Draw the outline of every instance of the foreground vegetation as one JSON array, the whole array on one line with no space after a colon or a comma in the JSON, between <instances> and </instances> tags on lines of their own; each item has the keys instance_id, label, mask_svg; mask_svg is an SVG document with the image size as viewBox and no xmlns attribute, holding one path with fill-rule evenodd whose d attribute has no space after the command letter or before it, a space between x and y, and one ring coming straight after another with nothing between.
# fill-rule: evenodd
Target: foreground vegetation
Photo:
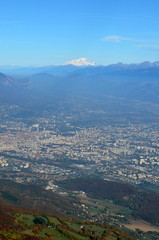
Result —
<instances>
[{"instance_id":1,"label":"foreground vegetation","mask_svg":"<svg viewBox=\"0 0 159 240\"><path fill-rule=\"evenodd\" d=\"M135 218L141 219L147 221L152 224L159 226L159 195L158 193L142 190L142 189L132 185L124 183L112 181L108 181L100 179L88 178L78 178L69 180L63 182L63 186L67 189L73 191L84 191L89 197L102 199L106 202L104 203L106 210L110 210L110 205L111 205L112 213L116 214L117 213L125 216L129 214ZM113 203L114 206L112 206L112 201ZM105 201L108 200L108 203ZM109 206L107 206L108 204L109 202ZM111 204L110 203L111 200Z\"/></svg>"},{"instance_id":2,"label":"foreground vegetation","mask_svg":"<svg viewBox=\"0 0 159 240\"><path fill-rule=\"evenodd\" d=\"M75 240L100 240L104 239L109 240L132 240L137 238L130 236L127 232L120 229L118 227L107 224L100 224L98 223L77 221L57 216L41 214L35 211L26 210L18 208L12 207L8 207L0 204L0 239L2 240L15 239L20 240L20 239L24 240L45 239L66 240L70 239Z\"/></svg>"},{"instance_id":3,"label":"foreground vegetation","mask_svg":"<svg viewBox=\"0 0 159 240\"><path fill-rule=\"evenodd\" d=\"M145 192L132 186L114 182L109 182L97 179L78 179L81 181L73 180L62 182L63 189L68 191L67 198L58 194L47 191L41 187L32 185L26 185L5 180L1 180L0 195L0 240L10 240L15 239L19 240L40 239L66 240L70 239L77 240L131 240L135 239L142 240L159 240L159 235L158 228L148 223L140 221L142 219L139 214L138 210L144 210L148 202L152 204L155 200L156 205L150 207L142 213L148 216L148 212L151 212L150 219L153 219L158 223L157 211L158 207L157 203L158 201L157 195L152 192L147 195ZM144 228L140 228L141 222ZM128 230L130 224L132 230Z\"/></svg>"}]
</instances>

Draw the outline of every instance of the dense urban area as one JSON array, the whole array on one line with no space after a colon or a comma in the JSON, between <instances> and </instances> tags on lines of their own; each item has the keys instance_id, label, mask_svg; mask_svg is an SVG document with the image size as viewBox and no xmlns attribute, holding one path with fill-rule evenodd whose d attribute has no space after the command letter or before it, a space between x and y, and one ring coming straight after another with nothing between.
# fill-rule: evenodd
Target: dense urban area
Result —
<instances>
[{"instance_id":1,"label":"dense urban area","mask_svg":"<svg viewBox=\"0 0 159 240\"><path fill-rule=\"evenodd\" d=\"M116 180L138 184L147 182L159 186L159 172L158 168L159 162L159 145L158 141L159 135L159 128L157 122L143 123L121 122L117 124L113 123L103 123L93 127L85 126L72 125L73 119L78 117L77 116L63 112L57 115L53 114L47 114L41 117L31 117L26 120L22 118L9 118L9 112L15 113L19 107L15 105L13 106L1 106L0 143L0 152L1 178L13 180L17 182L24 183L29 182L42 184L47 189L57 190L57 186L55 182L79 176L93 176L111 180Z\"/></svg>"}]
</instances>

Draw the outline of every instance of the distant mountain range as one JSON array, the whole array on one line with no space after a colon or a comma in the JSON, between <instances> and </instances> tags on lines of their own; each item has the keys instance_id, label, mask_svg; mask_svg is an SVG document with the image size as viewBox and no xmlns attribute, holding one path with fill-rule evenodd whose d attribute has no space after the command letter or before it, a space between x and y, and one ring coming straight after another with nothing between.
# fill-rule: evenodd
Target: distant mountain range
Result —
<instances>
[{"instance_id":1,"label":"distant mountain range","mask_svg":"<svg viewBox=\"0 0 159 240\"><path fill-rule=\"evenodd\" d=\"M68 74L72 73L77 70L84 69L105 69L105 71L123 70L126 69L137 69L154 68L158 68L159 66L159 61L154 62L152 63L147 61L137 64L126 64L120 63L108 65L107 66L101 65L95 65L95 63L87 62L86 58L83 58L75 60L65 63L67 64L61 65L53 65L36 67L32 66L29 67L12 66L0 66L0 72L2 72L5 74L9 75L22 76L26 76L38 73L48 73L52 74L56 76L65 76Z\"/></svg>"},{"instance_id":2,"label":"distant mountain range","mask_svg":"<svg viewBox=\"0 0 159 240\"><path fill-rule=\"evenodd\" d=\"M125 64L121 63L105 66L85 65L83 66L69 65L38 67L16 68L10 68L0 69L3 73L0 74L0 94L1 98L7 98L7 93L11 97L16 94L16 99L20 92L24 97L24 92L29 95L40 94L47 95L49 92L49 96L58 91L67 92L67 94L73 94L77 96L79 94L85 95L87 94L95 96L96 95L112 96L126 99L127 100L137 100L147 102L159 103L159 97L158 93L159 85L159 62L149 63L151 62L145 62L138 64Z\"/></svg>"}]
</instances>

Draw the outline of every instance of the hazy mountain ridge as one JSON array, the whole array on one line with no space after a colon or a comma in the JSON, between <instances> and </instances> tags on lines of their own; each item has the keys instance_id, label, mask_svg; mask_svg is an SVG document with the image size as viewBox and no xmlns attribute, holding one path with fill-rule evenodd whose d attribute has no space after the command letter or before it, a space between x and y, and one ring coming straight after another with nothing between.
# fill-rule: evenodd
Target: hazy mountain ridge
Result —
<instances>
[{"instance_id":1,"label":"hazy mountain ridge","mask_svg":"<svg viewBox=\"0 0 159 240\"><path fill-rule=\"evenodd\" d=\"M4 87L9 87L14 83L14 79L13 79L10 77L2 73L0 73L0 84L1 88Z\"/></svg>"},{"instance_id":2,"label":"hazy mountain ridge","mask_svg":"<svg viewBox=\"0 0 159 240\"><path fill-rule=\"evenodd\" d=\"M76 66L72 65L52 66L36 68L26 68L16 69L19 73L25 69L24 76L20 79L15 77L13 78L3 74L0 75L0 80L1 88L0 90L1 98L6 97L8 93L10 98L15 95L17 99L20 92L32 96L37 95L38 97L42 97L48 93L50 97L54 95L55 92L66 92L69 94L85 94L94 95L94 94L111 96L123 98L127 100L138 100L148 102L159 103L158 88L159 90L159 62L152 63L146 62L139 64L124 64L120 63L107 66ZM32 75L30 71L34 72ZM20 98L22 94L18 97Z\"/></svg>"},{"instance_id":3,"label":"hazy mountain ridge","mask_svg":"<svg viewBox=\"0 0 159 240\"><path fill-rule=\"evenodd\" d=\"M71 73L77 70L84 69L88 70L89 69L104 69L110 71L125 69L137 69L154 68L158 68L159 66L159 61L151 63L152 62L144 61L146 62L128 64L120 63L113 64L107 65L82 65L78 65L69 63L62 65L57 65L39 66L28 66L24 67L16 66L0 66L0 72L3 72L4 74L13 75L22 75L22 76L35 74L38 73L49 73L54 75L63 76Z\"/></svg>"}]
</instances>

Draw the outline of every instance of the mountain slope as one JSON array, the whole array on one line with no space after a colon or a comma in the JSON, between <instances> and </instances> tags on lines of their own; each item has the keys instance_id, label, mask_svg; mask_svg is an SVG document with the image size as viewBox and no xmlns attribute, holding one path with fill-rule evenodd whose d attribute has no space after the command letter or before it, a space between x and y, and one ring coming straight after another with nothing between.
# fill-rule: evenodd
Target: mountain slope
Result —
<instances>
[{"instance_id":1,"label":"mountain slope","mask_svg":"<svg viewBox=\"0 0 159 240\"><path fill-rule=\"evenodd\" d=\"M106 67L100 66L102 67L94 67L81 69L71 74L62 80L58 85L72 92L78 92L90 94L100 94L111 95L117 97L122 97L129 100L133 99L137 100L154 102L159 103L159 97L157 93L159 88L159 67L143 68L138 68L134 69L128 68L111 67Z\"/></svg>"},{"instance_id":2,"label":"mountain slope","mask_svg":"<svg viewBox=\"0 0 159 240\"><path fill-rule=\"evenodd\" d=\"M75 179L69 180L64 183L64 187L67 189L75 191L83 191L91 195L92 196L110 200L114 201L114 203L124 206L126 206L133 210L133 215L150 222L150 223L154 224L159 225L159 194L151 192L147 192L142 190L141 189L131 185L124 183L109 181L104 180L100 179L86 178L82 178L78 179Z\"/></svg>"},{"instance_id":3,"label":"mountain slope","mask_svg":"<svg viewBox=\"0 0 159 240\"><path fill-rule=\"evenodd\" d=\"M67 239L78 240L123 240L135 240L136 238L131 236L125 231L122 230L118 227L113 226L108 224L101 224L88 222L76 221L71 219L63 218L62 217L49 214L41 214L36 211L31 211L13 207L9 207L5 205L0 205L0 239L3 240L10 239L21 240L35 240L42 239L55 240L62 239L69 240ZM136 235L133 233L134 237Z\"/></svg>"},{"instance_id":4,"label":"mountain slope","mask_svg":"<svg viewBox=\"0 0 159 240\"><path fill-rule=\"evenodd\" d=\"M128 65L124 64L119 64L107 66L80 66L80 67L72 65L54 66L42 67L33 69L37 73L24 78L15 80L3 74L0 74L0 92L1 100L5 101L10 98L19 100L28 98L32 103L36 97L36 99L45 99L47 103L48 96L50 101L54 102L54 95L63 94L67 93L68 97L73 96L92 96L96 98L98 96L111 96L125 99L125 101L134 100L145 102L159 103L159 97L158 93L159 87L159 66L158 62L151 64L146 62L141 64L132 64ZM18 70L22 72L22 69ZM29 75L29 68L28 73Z\"/></svg>"},{"instance_id":5,"label":"mountain slope","mask_svg":"<svg viewBox=\"0 0 159 240\"><path fill-rule=\"evenodd\" d=\"M1 179L0 192L0 203L11 205L17 207L21 207L31 209L37 209L42 212L48 212L57 214L66 215L70 212L72 215L76 215L76 213L81 210L78 210L76 206L75 208L74 205L74 201L66 197L64 197L59 194L54 193L50 191L46 191L45 189L41 187L36 185L22 184L13 182L13 181Z\"/></svg>"}]
</instances>

